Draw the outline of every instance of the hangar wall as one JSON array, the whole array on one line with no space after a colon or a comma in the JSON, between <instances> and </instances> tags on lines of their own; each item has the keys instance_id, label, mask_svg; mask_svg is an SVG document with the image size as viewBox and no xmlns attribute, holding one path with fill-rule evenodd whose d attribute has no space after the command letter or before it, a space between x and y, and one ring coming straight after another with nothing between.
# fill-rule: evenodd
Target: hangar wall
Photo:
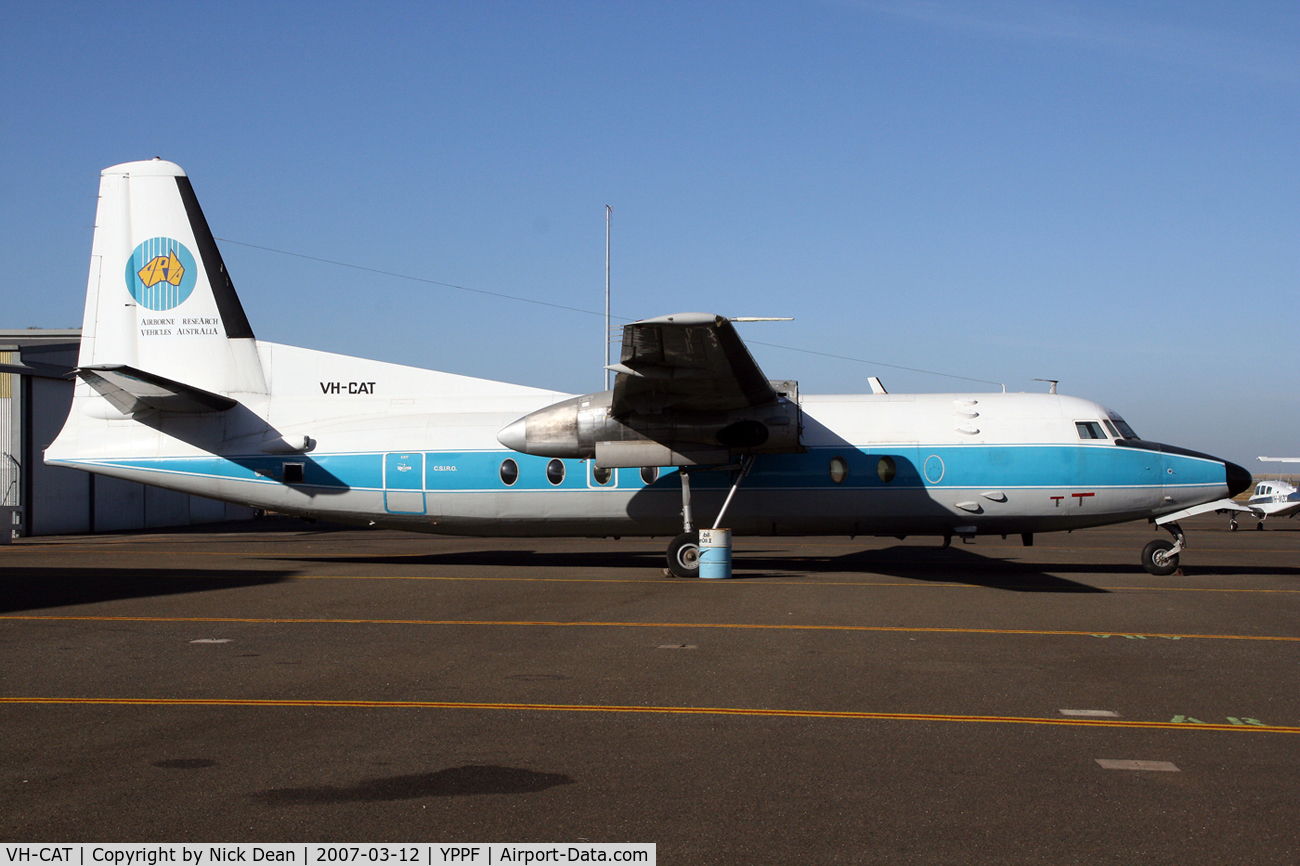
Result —
<instances>
[{"instance_id":1,"label":"hangar wall","mask_svg":"<svg viewBox=\"0 0 1300 866\"><path fill-rule=\"evenodd\" d=\"M17 507L19 523L12 528L20 536L74 534L176 526L248 519L254 515L250 508L65 468L46 466L42 453L59 433L72 402L73 386L71 371L76 367L80 330L0 330L0 495L0 508ZM0 526L0 535L10 530L8 526Z\"/></svg>"}]
</instances>

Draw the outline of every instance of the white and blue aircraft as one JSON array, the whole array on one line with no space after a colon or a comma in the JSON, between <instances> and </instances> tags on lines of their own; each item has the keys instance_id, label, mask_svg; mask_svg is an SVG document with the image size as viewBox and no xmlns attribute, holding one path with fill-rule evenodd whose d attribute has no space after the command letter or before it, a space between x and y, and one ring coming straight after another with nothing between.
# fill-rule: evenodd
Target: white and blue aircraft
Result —
<instances>
[{"instance_id":1,"label":"white and blue aircraft","mask_svg":"<svg viewBox=\"0 0 1300 866\"><path fill-rule=\"evenodd\" d=\"M726 317L694 313L647 319L626 326L613 390L578 396L257 341L188 178L178 165L157 159L114 166L102 171L75 394L65 427L46 451L46 462L289 514L424 532L488 536L672 536L668 566L680 576L698 573L697 512L741 535L932 535L945 539L1017 533L1030 545L1034 534L1145 519L1163 525L1174 538L1148 543L1141 562L1153 574L1173 573L1185 540L1177 522L1249 487L1252 477L1243 467L1203 454L1139 439L1119 415L1092 401L1054 394L932 394L800 395L796 383L767 379Z\"/></svg>"},{"instance_id":2,"label":"white and blue aircraft","mask_svg":"<svg viewBox=\"0 0 1300 866\"><path fill-rule=\"evenodd\" d=\"M1300 512L1300 489L1283 479L1266 479L1255 483L1254 489L1245 502L1245 509L1252 513L1258 520L1256 529L1263 530L1266 519L1271 516L1278 517L1293 517ZM1281 458L1261 456L1256 459L1263 462L1300 463L1300 458ZM1238 530L1238 523L1235 514L1230 518L1230 530Z\"/></svg>"}]
</instances>

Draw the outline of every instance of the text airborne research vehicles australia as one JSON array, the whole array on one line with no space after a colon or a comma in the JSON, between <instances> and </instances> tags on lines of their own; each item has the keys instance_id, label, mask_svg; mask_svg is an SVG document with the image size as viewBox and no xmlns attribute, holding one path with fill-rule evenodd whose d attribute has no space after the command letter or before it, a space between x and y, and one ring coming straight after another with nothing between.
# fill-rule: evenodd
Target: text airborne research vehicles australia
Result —
<instances>
[{"instance_id":1,"label":"text airborne research vehicles australia","mask_svg":"<svg viewBox=\"0 0 1300 866\"><path fill-rule=\"evenodd\" d=\"M738 534L921 535L1033 534L1146 518L1166 522L1176 540L1149 544L1143 563L1156 573L1175 569L1182 536L1174 519L1249 486L1246 470L1207 455L1138 440L1117 416L1094 402L1052 394L799 395L794 383L768 381L727 318L699 313L660 317L627 325L613 390L578 396L257 341L188 179L176 164L154 159L105 169L101 182L75 398L64 428L46 453L47 462L287 513L418 531L487 536L675 536L670 563L680 574L693 572L692 514L713 522L727 500L726 524Z\"/></svg>"}]
</instances>

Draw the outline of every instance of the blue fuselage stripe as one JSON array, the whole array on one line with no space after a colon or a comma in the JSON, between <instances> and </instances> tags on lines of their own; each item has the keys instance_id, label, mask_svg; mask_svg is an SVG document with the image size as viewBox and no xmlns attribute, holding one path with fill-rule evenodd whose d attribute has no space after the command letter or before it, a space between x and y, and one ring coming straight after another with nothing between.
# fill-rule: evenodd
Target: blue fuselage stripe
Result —
<instances>
[{"instance_id":1,"label":"blue fuselage stripe","mask_svg":"<svg viewBox=\"0 0 1300 866\"><path fill-rule=\"evenodd\" d=\"M768 490L927 488L1183 487L1225 484L1224 465L1216 460L1105 445L997 445L814 448L803 454L761 455L744 486ZM633 490L647 486L638 469L619 469L610 485L597 485L589 461L561 460L565 472L557 485L547 477L550 460L509 451L379 452L375 453L135 458L77 461L86 464L219 479L281 484L285 463L303 463L303 486L344 490L424 490L432 493L498 490L582 490L602 486ZM695 475L692 486L719 487L730 483L730 473L705 472ZM509 486L502 480L501 465L511 459L518 467L517 478ZM838 456L848 468L839 481L833 480L829 465ZM656 484L678 486L669 469Z\"/></svg>"}]
</instances>

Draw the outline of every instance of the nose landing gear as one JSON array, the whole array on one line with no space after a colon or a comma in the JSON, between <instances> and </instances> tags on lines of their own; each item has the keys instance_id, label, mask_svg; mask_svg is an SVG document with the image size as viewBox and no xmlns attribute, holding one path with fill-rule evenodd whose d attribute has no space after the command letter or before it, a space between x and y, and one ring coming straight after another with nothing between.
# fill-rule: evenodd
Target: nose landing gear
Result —
<instances>
[{"instance_id":1,"label":"nose landing gear","mask_svg":"<svg viewBox=\"0 0 1300 866\"><path fill-rule=\"evenodd\" d=\"M1168 576L1178 570L1179 554L1181 550L1181 542L1172 542L1161 538L1147 543L1142 552L1142 566L1148 573L1159 576Z\"/></svg>"},{"instance_id":2,"label":"nose landing gear","mask_svg":"<svg viewBox=\"0 0 1300 866\"><path fill-rule=\"evenodd\" d=\"M1185 545L1185 536L1176 519L1187 514L1186 511L1161 517L1155 521L1174 537L1172 542L1163 539L1152 541L1145 546L1142 552L1142 566L1148 573L1159 576L1167 576L1179 571L1179 556Z\"/></svg>"}]
</instances>

